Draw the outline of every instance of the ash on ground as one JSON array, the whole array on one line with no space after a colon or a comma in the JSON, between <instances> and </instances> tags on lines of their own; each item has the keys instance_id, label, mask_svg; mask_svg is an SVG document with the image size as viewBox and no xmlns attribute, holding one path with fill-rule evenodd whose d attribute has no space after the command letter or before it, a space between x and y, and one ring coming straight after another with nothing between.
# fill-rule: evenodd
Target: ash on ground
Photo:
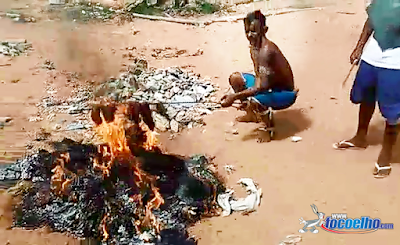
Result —
<instances>
[{"instance_id":1,"label":"ash on ground","mask_svg":"<svg viewBox=\"0 0 400 245\"><path fill-rule=\"evenodd\" d=\"M57 160L55 154L43 150L32 155L27 156L13 164L0 168L0 183L3 188L13 186L7 190L18 200L14 207L14 226L32 229L44 226L50 227L53 231L66 232L77 237L94 239L100 241L104 234L104 227L108 232L109 238L101 244L145 244L145 240L153 244L197 244L194 240L189 238L185 229L215 208L214 203L215 194L225 192L225 187L221 180L213 171L208 158L202 155L196 155L189 158L152 152L145 152L138 155L142 163L142 169L149 174L158 176L157 186L165 202L159 209L153 212L162 225L161 236L157 238L153 230L142 231L140 235L135 229L136 210L139 204L130 198L130 189L121 171L115 170L116 175L112 178L112 182L93 168L93 155L96 150L95 145L79 144L70 140L66 140L54 144L58 154L68 152L70 157L70 163L66 167L78 176L69 186L69 195L61 197L52 191L51 180L52 170ZM106 213L110 219L103 227L102 218Z\"/></svg>"},{"instance_id":2,"label":"ash on ground","mask_svg":"<svg viewBox=\"0 0 400 245\"><path fill-rule=\"evenodd\" d=\"M0 54L2 54L6 56L13 56L11 57L19 56L23 54L26 54L28 50L32 49L32 45L25 40L11 40L9 41L0 41Z\"/></svg>"}]
</instances>

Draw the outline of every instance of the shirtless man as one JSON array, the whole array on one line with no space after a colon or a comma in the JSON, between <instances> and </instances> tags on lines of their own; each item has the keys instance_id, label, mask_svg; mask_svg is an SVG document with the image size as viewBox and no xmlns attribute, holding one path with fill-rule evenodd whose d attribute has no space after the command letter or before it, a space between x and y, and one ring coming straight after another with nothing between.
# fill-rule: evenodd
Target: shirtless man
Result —
<instances>
[{"instance_id":1,"label":"shirtless man","mask_svg":"<svg viewBox=\"0 0 400 245\"><path fill-rule=\"evenodd\" d=\"M238 121L245 122L260 122L257 118L256 113L265 111L266 109L271 108L276 110L285 109L293 105L297 97L297 91L295 91L293 75L290 65L276 44L266 38L266 33L268 29L265 16L258 10L248 14L244 20L245 34L250 43L250 50L251 56L254 66L255 76L251 74L236 72L229 77L229 81L235 93L223 96L221 106L226 107L231 106L235 100L242 100L242 107L247 113L244 117L237 118ZM248 103L243 103L247 100Z\"/></svg>"}]
</instances>

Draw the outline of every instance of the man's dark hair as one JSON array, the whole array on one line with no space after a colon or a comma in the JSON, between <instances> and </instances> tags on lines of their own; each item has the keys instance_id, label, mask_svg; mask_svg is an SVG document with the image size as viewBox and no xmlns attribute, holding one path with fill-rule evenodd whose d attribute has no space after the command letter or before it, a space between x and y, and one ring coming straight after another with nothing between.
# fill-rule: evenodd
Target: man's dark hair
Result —
<instances>
[{"instance_id":1,"label":"man's dark hair","mask_svg":"<svg viewBox=\"0 0 400 245\"><path fill-rule=\"evenodd\" d=\"M266 17L262 14L260 10L255 10L257 11L253 11L249 13L248 13L244 20L244 23L250 25L254 20L258 20L260 22L261 26L261 28L264 28L266 25Z\"/></svg>"}]
</instances>

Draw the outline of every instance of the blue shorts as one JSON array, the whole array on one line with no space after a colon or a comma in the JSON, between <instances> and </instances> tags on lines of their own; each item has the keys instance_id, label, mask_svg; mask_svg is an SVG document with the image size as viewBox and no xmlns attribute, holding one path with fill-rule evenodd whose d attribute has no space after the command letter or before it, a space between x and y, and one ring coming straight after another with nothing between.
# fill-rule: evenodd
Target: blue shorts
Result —
<instances>
[{"instance_id":1,"label":"blue shorts","mask_svg":"<svg viewBox=\"0 0 400 245\"><path fill-rule=\"evenodd\" d=\"M358 104L362 102L370 103L374 103L378 102L381 113L390 125L394 125L398 124L400 116L400 70L388 69L373 66L363 61L361 61L351 92L350 99L354 104Z\"/></svg>"},{"instance_id":2,"label":"blue shorts","mask_svg":"<svg viewBox=\"0 0 400 245\"><path fill-rule=\"evenodd\" d=\"M251 98L253 100L265 107L270 107L275 110L280 110L288 108L294 104L297 98L297 91L274 90L270 91L267 91L256 94L255 96ZM244 80L246 88L250 88L255 86L255 75L247 73L242 73Z\"/></svg>"}]
</instances>

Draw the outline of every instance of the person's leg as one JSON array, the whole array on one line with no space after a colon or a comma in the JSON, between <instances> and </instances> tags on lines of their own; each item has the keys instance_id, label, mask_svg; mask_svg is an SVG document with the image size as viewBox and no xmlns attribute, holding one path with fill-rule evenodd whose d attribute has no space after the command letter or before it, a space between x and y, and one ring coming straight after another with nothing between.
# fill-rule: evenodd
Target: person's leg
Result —
<instances>
[{"instance_id":1,"label":"person's leg","mask_svg":"<svg viewBox=\"0 0 400 245\"><path fill-rule=\"evenodd\" d=\"M370 65L363 61L362 61L356 76L351 92L351 99L352 103L356 104L360 104L359 109L358 121L358 125L356 133L352 138L334 144L334 148L338 149L359 148L366 148L368 144L367 143L367 136L369 125L375 110L376 102L376 94L377 72L377 68Z\"/></svg>"},{"instance_id":2,"label":"person's leg","mask_svg":"<svg viewBox=\"0 0 400 245\"><path fill-rule=\"evenodd\" d=\"M393 148L396 143L397 138L400 126L399 127L400 109L400 70L380 69L378 79L378 91L377 93L380 110L383 116L386 120L386 125L383 138L382 148L378 157L374 172L375 177L385 177L389 175L391 171L391 164Z\"/></svg>"},{"instance_id":3,"label":"person's leg","mask_svg":"<svg viewBox=\"0 0 400 245\"><path fill-rule=\"evenodd\" d=\"M229 82L235 93L241 92L242 91L246 89L254 83L256 81L251 81L255 79L254 75L249 74L243 75L242 73L236 72L232 74L231 74L229 78ZM247 113L243 116L238 117L237 116L236 121L241 122L259 122L259 121L255 113L256 106L254 102L246 101L242 101L242 103L246 103L245 107L243 108L246 112Z\"/></svg>"},{"instance_id":4,"label":"person's leg","mask_svg":"<svg viewBox=\"0 0 400 245\"><path fill-rule=\"evenodd\" d=\"M392 125L391 125L387 122L386 121L386 126L384 131L384 135L383 139L382 148L379 155L378 160L377 162L380 167L390 166L391 159L392 157L393 147L396 143L398 134L400 128L398 124Z\"/></svg>"},{"instance_id":5,"label":"person's leg","mask_svg":"<svg viewBox=\"0 0 400 245\"><path fill-rule=\"evenodd\" d=\"M264 122L267 128L272 128L273 126L272 122L270 122L270 116L269 109L276 110L281 110L286 109L292 106L296 102L297 98L298 90L291 91L281 90L274 90L265 92L258 94L254 96L253 101L257 102L255 111L259 116L260 120Z\"/></svg>"},{"instance_id":6,"label":"person's leg","mask_svg":"<svg viewBox=\"0 0 400 245\"><path fill-rule=\"evenodd\" d=\"M352 144L356 147L362 148L366 148L367 146L367 139L366 139L370 122L372 118L375 108L376 103L361 102L359 108L358 125L356 133L354 137L345 141Z\"/></svg>"}]
</instances>

